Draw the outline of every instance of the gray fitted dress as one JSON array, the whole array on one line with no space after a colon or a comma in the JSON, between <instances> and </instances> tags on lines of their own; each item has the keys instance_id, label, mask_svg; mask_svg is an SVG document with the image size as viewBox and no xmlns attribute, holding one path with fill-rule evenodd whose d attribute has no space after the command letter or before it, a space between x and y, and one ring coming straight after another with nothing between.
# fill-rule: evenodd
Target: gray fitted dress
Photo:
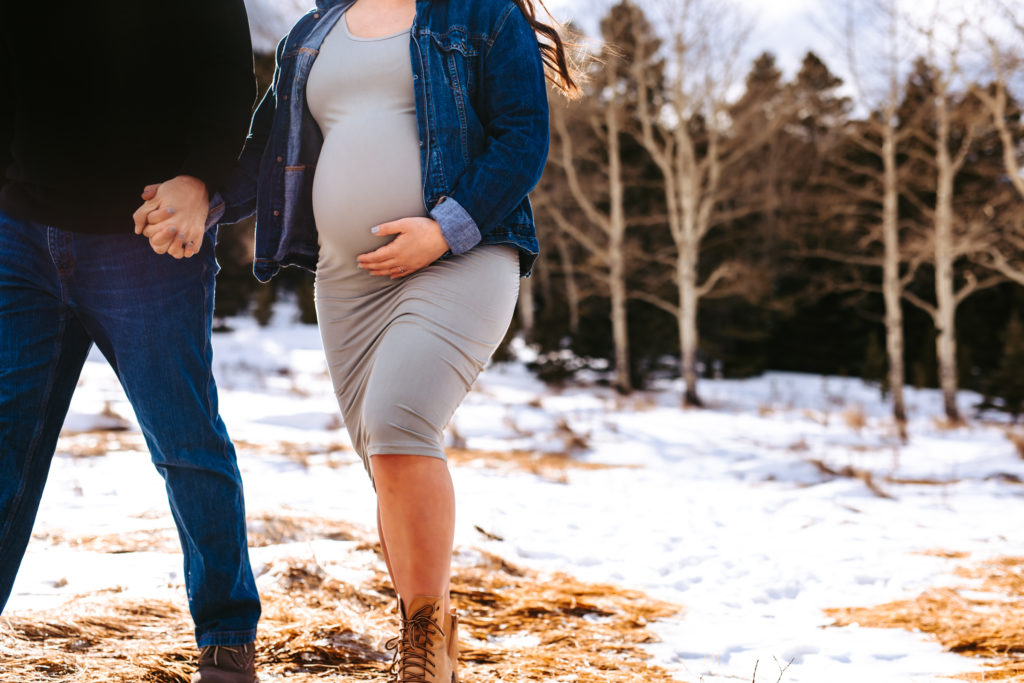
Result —
<instances>
[{"instance_id":1,"label":"gray fitted dress","mask_svg":"<svg viewBox=\"0 0 1024 683\"><path fill-rule=\"evenodd\" d=\"M506 332L515 308L519 282L518 251L507 245L479 245L465 254L444 259L399 280L373 276L356 266L356 257L386 244L391 237L374 237L370 227L403 217L425 216L408 31L370 40L351 36L344 15L324 41L307 81L307 103L325 138L313 184L313 206L320 247L315 289L319 327L339 405L354 446L369 472L369 457L380 454L411 454L444 458L442 431Z\"/></svg>"}]
</instances>

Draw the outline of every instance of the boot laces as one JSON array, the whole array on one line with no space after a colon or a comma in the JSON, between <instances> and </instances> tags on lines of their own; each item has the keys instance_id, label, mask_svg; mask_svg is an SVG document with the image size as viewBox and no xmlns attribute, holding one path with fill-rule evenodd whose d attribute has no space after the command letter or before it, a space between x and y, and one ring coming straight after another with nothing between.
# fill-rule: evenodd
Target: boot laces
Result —
<instances>
[{"instance_id":1,"label":"boot laces","mask_svg":"<svg viewBox=\"0 0 1024 683\"><path fill-rule=\"evenodd\" d=\"M425 605L410 618L402 620L401 635L385 642L385 649L394 651L391 665L388 670L389 676L388 683L425 683L428 676L433 676L436 670L436 665L432 651L433 636L445 637L440 626L431 618L434 611L433 605Z\"/></svg>"}]
</instances>

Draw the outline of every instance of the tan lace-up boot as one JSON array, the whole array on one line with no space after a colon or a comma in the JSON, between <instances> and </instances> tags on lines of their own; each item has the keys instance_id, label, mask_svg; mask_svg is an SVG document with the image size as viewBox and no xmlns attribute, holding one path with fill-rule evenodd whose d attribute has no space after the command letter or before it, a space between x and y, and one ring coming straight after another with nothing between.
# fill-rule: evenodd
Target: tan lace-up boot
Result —
<instances>
[{"instance_id":1,"label":"tan lace-up boot","mask_svg":"<svg viewBox=\"0 0 1024 683\"><path fill-rule=\"evenodd\" d=\"M386 649L395 651L389 673L389 683L457 683L456 670L458 652L457 635L457 618L453 612L444 620L442 613L443 598L435 596L416 596L408 608L400 600L401 622L401 635L387 642Z\"/></svg>"},{"instance_id":2,"label":"tan lace-up boot","mask_svg":"<svg viewBox=\"0 0 1024 683\"><path fill-rule=\"evenodd\" d=\"M457 670L458 666L459 649L458 640L458 618L455 610L451 609L449 616L448 628L445 632L447 657L449 662L451 674L451 683L458 683L458 674Z\"/></svg>"}]
</instances>

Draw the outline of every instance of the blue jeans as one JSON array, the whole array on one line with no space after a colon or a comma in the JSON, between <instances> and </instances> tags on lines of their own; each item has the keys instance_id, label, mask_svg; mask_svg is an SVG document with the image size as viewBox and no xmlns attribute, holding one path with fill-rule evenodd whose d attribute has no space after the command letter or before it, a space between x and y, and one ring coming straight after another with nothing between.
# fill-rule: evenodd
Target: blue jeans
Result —
<instances>
[{"instance_id":1,"label":"blue jeans","mask_svg":"<svg viewBox=\"0 0 1024 683\"><path fill-rule=\"evenodd\" d=\"M217 264L214 256L215 232L207 232L199 255L181 260L154 253L145 239L132 233L127 216L125 233L108 235L79 234L15 219L0 212L0 612L7 601L30 535L59 434L91 343L96 344L114 369L134 409L156 467L163 478L183 551L186 588L198 646L239 644L254 641L260 605L248 557L242 485L234 450L220 416L212 370L211 327Z\"/></svg>"}]
</instances>

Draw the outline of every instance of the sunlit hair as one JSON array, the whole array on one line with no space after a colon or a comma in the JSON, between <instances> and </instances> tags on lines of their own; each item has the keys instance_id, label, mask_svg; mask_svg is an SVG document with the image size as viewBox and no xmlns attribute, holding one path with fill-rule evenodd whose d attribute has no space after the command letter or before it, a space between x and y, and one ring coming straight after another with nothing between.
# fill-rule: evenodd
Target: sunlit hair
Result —
<instances>
[{"instance_id":1,"label":"sunlit hair","mask_svg":"<svg viewBox=\"0 0 1024 683\"><path fill-rule=\"evenodd\" d=\"M564 28L555 21L542 0L513 0L514 4L519 7L538 37L546 74L549 81L555 85L557 89L569 98L577 98L580 94L579 82L581 77L579 69L573 64L567 50L567 45L562 36ZM547 24L537 19L535 1L555 24Z\"/></svg>"}]
</instances>

